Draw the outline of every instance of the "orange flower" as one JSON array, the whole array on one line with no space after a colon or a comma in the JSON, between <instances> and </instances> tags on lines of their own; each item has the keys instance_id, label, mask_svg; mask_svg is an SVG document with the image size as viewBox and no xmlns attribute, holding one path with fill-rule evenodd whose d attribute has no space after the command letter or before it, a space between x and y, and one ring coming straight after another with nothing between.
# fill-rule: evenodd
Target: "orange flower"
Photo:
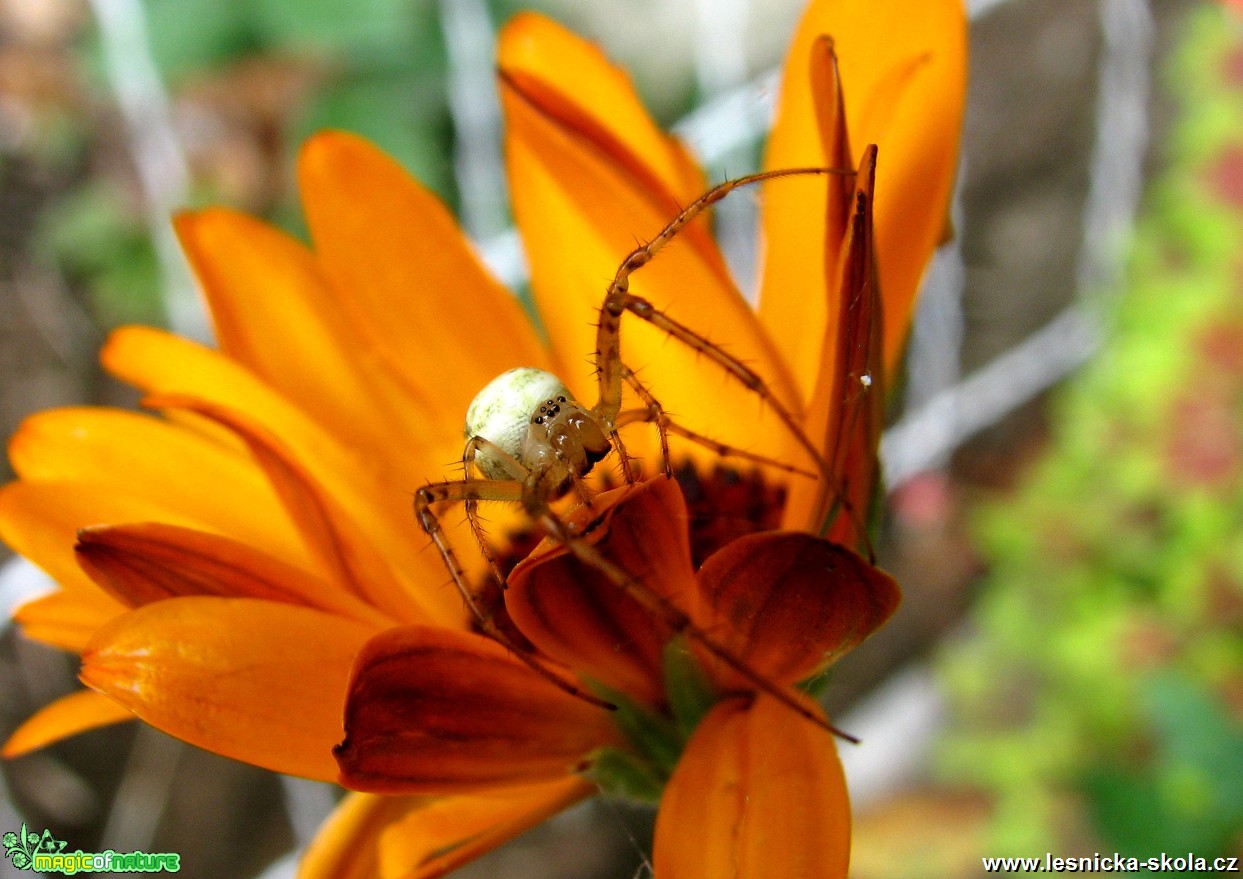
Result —
<instances>
[{"instance_id":1,"label":"orange flower","mask_svg":"<svg viewBox=\"0 0 1243 879\"><path fill-rule=\"evenodd\" d=\"M179 217L176 227L213 312L220 351L142 327L118 331L102 353L106 368L144 391L163 418L86 407L41 413L25 423L9 449L19 480L0 491L0 532L9 544L52 574L61 590L24 606L17 616L27 635L82 654L85 691L60 700L30 719L5 746L9 755L133 715L198 746L278 771L335 781L346 694L349 737L339 751L344 781L401 795L350 794L306 858L305 877L437 876L595 790L572 770L601 747L632 748L609 714L552 687L471 628L435 554L423 551L407 494L461 454L460 420L475 392L503 370L522 365L553 369L585 400L592 397L591 328L605 283L637 235L652 234L705 186L685 150L650 123L624 77L595 50L540 17L520 16L503 33L500 60L515 211L526 242L547 348L513 299L479 265L444 207L374 148L346 134L321 134L305 146L298 175L314 249L240 214L218 209ZM821 181L780 180L764 196L766 250L758 317L735 291L707 231L696 223L634 279L633 290L691 326L707 324L799 416L841 480L793 480L782 521L855 544L873 482L880 382L896 360L918 277L943 224L962 105L965 27L959 3L942 0L919 5L818 0L808 12L793 50L767 165L860 165L860 177ZM699 658L718 691L742 693L708 708L672 772L657 833L659 876L715 876L736 863L744 876L844 875L849 813L831 738L706 655ZM777 686L787 687L877 626L890 606L888 580L845 550L790 532L730 542L696 575L676 553L655 568L650 588L679 588L692 620ZM781 461L807 464L796 443L764 417L754 397L634 319L625 325L624 351L668 409L688 426ZM605 682L646 708L665 709L669 686L653 652L669 623L617 608L639 647L602 659L598 639L567 647L550 625L546 590L565 591L569 558L554 548L511 575L513 602L534 645L578 674ZM783 579L760 576L756 560L782 553L825 555L857 574L838 602L804 618L781 603ZM660 479L605 500L612 519L596 536L624 571L639 572L642 558L620 535L679 532L649 504L675 512L681 496ZM873 170L875 166L875 249L887 320L883 344L876 337L871 234ZM562 596L554 605L585 626L591 611ZM758 616L744 609L759 595L786 609ZM449 741L505 733L466 753ZM681 821L696 824L695 850L678 841Z\"/></svg>"}]
</instances>

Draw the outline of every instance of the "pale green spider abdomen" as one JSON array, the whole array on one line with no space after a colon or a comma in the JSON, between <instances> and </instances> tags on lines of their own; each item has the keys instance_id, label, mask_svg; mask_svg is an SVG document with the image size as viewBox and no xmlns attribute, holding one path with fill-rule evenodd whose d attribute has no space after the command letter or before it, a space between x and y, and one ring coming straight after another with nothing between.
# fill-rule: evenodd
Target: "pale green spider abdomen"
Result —
<instances>
[{"instance_id":1,"label":"pale green spider abdomen","mask_svg":"<svg viewBox=\"0 0 1243 879\"><path fill-rule=\"evenodd\" d=\"M482 437L524 464L523 447L532 417L542 403L560 398L573 399L562 380L547 371L530 367L510 369L491 381L476 396L468 408L465 426L465 438ZM484 475L492 479L513 478L485 447L476 453L475 462Z\"/></svg>"}]
</instances>

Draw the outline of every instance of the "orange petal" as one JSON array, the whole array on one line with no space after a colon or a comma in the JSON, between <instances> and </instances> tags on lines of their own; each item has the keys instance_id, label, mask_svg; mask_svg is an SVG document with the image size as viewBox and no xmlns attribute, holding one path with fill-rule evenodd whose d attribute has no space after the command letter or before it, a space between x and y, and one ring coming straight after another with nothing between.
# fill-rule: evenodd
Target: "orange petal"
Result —
<instances>
[{"instance_id":1,"label":"orange petal","mask_svg":"<svg viewBox=\"0 0 1243 879\"><path fill-rule=\"evenodd\" d=\"M82 681L124 706L152 726L207 750L280 772L323 780L335 780L337 773L331 750L342 734L342 712L352 659L377 628L315 610L260 600L187 597L156 602L130 612L104 627L83 653Z\"/></svg>"},{"instance_id":2,"label":"orange petal","mask_svg":"<svg viewBox=\"0 0 1243 879\"><path fill-rule=\"evenodd\" d=\"M846 879L849 862L851 820L845 781L831 735L763 695L749 706L735 699L717 704L698 726L666 788L658 813L654 845L654 873L662 879L714 879L725 876L737 879Z\"/></svg>"},{"instance_id":3,"label":"orange petal","mask_svg":"<svg viewBox=\"0 0 1243 879\"><path fill-rule=\"evenodd\" d=\"M655 124L640 101L626 72L608 61L601 49L538 13L523 12L511 19L501 32L498 44L498 65L505 75L546 114L557 119L564 128L583 132L620 167L654 191L664 191L684 203L698 196L705 186L701 174L687 175L686 153Z\"/></svg>"},{"instance_id":4,"label":"orange petal","mask_svg":"<svg viewBox=\"0 0 1243 879\"><path fill-rule=\"evenodd\" d=\"M576 777L569 777L549 783L509 790L439 798L409 813L384 831L380 843L381 876L405 879L435 879L478 857L596 791L595 785Z\"/></svg>"},{"instance_id":5,"label":"orange petal","mask_svg":"<svg viewBox=\"0 0 1243 879\"><path fill-rule=\"evenodd\" d=\"M864 144L879 144L878 189L883 195L876 209L878 260L886 317L884 348L887 375L893 375L909 325L914 297L929 256L943 233L956 165L966 80L966 21L961 0L932 0L914 5L897 1L871 3L854 0L813 0L804 16L788 55L776 121L765 157L766 168L795 167L826 162L817 105L807 64L821 35L831 36L838 57L849 133L856 150L854 166ZM818 367L816 344L831 312L824 295L822 256L826 231L822 216L805 208L816 195L807 181L791 181L767 188L762 216L766 241L760 311L766 327L777 339L798 336L803 326L811 336L790 347L799 354L790 366L803 380L803 393L810 394Z\"/></svg>"},{"instance_id":6,"label":"orange petal","mask_svg":"<svg viewBox=\"0 0 1243 879\"><path fill-rule=\"evenodd\" d=\"M564 546L546 542L511 572L504 602L513 621L528 639L543 652L574 670L579 676L598 681L650 705L662 699L662 649L670 634L669 627L655 616L648 603L641 603L602 573L576 557ZM686 506L676 481L662 477L596 497L591 507L577 510L578 517L594 523L584 539L609 560L637 579L639 588L657 594L689 614L696 596L686 522Z\"/></svg>"},{"instance_id":7,"label":"orange petal","mask_svg":"<svg viewBox=\"0 0 1243 879\"><path fill-rule=\"evenodd\" d=\"M117 488L76 483L44 482L15 482L0 488L0 537L15 551L36 564L66 589L98 594L98 589L80 569L73 552L77 531L83 527L114 522L158 520L193 528L210 529L207 524L153 500L133 496Z\"/></svg>"},{"instance_id":8,"label":"orange petal","mask_svg":"<svg viewBox=\"0 0 1243 879\"><path fill-rule=\"evenodd\" d=\"M32 600L20 606L14 613L14 621L21 627L23 635L34 640L75 653L80 653L98 630L104 625L127 611L127 607L95 588L83 588L58 592Z\"/></svg>"},{"instance_id":9,"label":"orange petal","mask_svg":"<svg viewBox=\"0 0 1243 879\"><path fill-rule=\"evenodd\" d=\"M460 452L460 426L470 402L485 384L510 367L545 365L545 352L520 304L483 269L449 212L435 196L412 179L395 161L357 136L326 131L305 143L299 164L299 186L315 247L328 276L345 295L344 303L379 353L404 372L410 385L418 388L433 420L431 427L457 446L451 453Z\"/></svg>"},{"instance_id":10,"label":"orange petal","mask_svg":"<svg viewBox=\"0 0 1243 879\"><path fill-rule=\"evenodd\" d=\"M83 690L64 696L45 706L19 726L4 745L0 755L6 758L14 758L83 732L133 719L133 713L109 699L93 691Z\"/></svg>"},{"instance_id":11,"label":"orange petal","mask_svg":"<svg viewBox=\"0 0 1243 879\"><path fill-rule=\"evenodd\" d=\"M148 498L162 509L175 503L177 509L216 530L257 546L289 562L307 558L304 543L283 512L277 497L248 454L228 449L188 429L149 416L114 409L77 407L44 411L27 418L9 443L10 459L16 472L26 481L80 483L97 486L103 491ZM77 524L86 525L118 520L97 517Z\"/></svg>"},{"instance_id":12,"label":"orange petal","mask_svg":"<svg viewBox=\"0 0 1243 879\"><path fill-rule=\"evenodd\" d=\"M879 473L878 451L882 431L885 379L882 352L882 317L874 259L873 215L876 148L866 149L851 200L854 206L837 261L837 318L829 324L823 342L824 362L817 379L816 390L805 424L808 435L824 449L834 479L793 483L783 518L787 527L804 528L845 545L860 548L868 547L867 527Z\"/></svg>"},{"instance_id":13,"label":"orange petal","mask_svg":"<svg viewBox=\"0 0 1243 879\"><path fill-rule=\"evenodd\" d=\"M359 333L337 289L326 278L312 253L292 237L253 218L221 208L179 216L175 223L179 237L209 303L221 349L334 431L349 436L365 435L367 445L395 458L420 449L437 448L448 438L457 442L458 412L437 421L435 404L419 397ZM355 191L349 214L354 216L371 205L366 194ZM341 288L353 296L359 293L357 284ZM387 223L386 228L408 228L407 223ZM360 183L356 176L348 179L351 187ZM382 273L374 263L371 278Z\"/></svg>"},{"instance_id":14,"label":"orange petal","mask_svg":"<svg viewBox=\"0 0 1243 879\"><path fill-rule=\"evenodd\" d=\"M400 619L426 621L458 622L461 618L460 604L441 608L426 599L437 597L431 590L408 588L401 583L383 555L379 553L364 530L352 518L295 459L283 443L246 415L195 398L167 396L147 400L148 404L190 411L228 427L244 440L284 504L287 514L298 526L312 552L331 580Z\"/></svg>"},{"instance_id":15,"label":"orange petal","mask_svg":"<svg viewBox=\"0 0 1243 879\"><path fill-rule=\"evenodd\" d=\"M508 123L507 158L516 217L526 245L534 294L554 349L558 371L580 398L590 402L595 386L594 363L583 355L597 349L595 326L609 280L638 240L652 239L679 212L681 204L654 173L639 173L633 168L641 156L617 157L620 138L597 116L585 121L585 105L554 90L554 85L525 75L510 76L502 65L502 102ZM705 315L711 315L710 334L769 381L777 397L797 411L795 389L777 350L733 284L702 223L692 223L648 265L632 275L630 289L684 324L706 330ZM762 454L786 458L790 439L761 415L762 407L752 395L687 346L670 340L666 334L632 315L623 320L622 360L641 372L660 402L692 428ZM607 105L591 108L601 114Z\"/></svg>"},{"instance_id":16,"label":"orange petal","mask_svg":"<svg viewBox=\"0 0 1243 879\"><path fill-rule=\"evenodd\" d=\"M896 608L901 594L894 580L850 550L800 532L768 532L739 538L706 560L699 573L707 621L703 625L758 672L783 685L800 681L853 647L882 625ZM747 688L723 668L716 674Z\"/></svg>"},{"instance_id":17,"label":"orange petal","mask_svg":"<svg viewBox=\"0 0 1243 879\"><path fill-rule=\"evenodd\" d=\"M414 457L400 462L403 474L364 447L352 446L324 431L302 412L243 368L214 351L168 334L132 326L113 333L102 355L108 368L139 387L160 396L193 398L217 412L232 412L280 441L290 454L360 528L397 574L415 590L444 581L444 572L434 554L420 551L426 544L419 540L411 509L409 491L440 466ZM461 604L448 590L434 589L425 594L430 603L443 602L440 620L461 619Z\"/></svg>"},{"instance_id":18,"label":"orange petal","mask_svg":"<svg viewBox=\"0 0 1243 879\"><path fill-rule=\"evenodd\" d=\"M576 778L565 778L549 783L492 792L441 797L394 797L352 793L343 800L309 847L299 868L300 879L435 879L490 850L595 791L594 785Z\"/></svg>"},{"instance_id":19,"label":"orange petal","mask_svg":"<svg viewBox=\"0 0 1243 879\"><path fill-rule=\"evenodd\" d=\"M409 626L386 631L370 641L358 659L350 686L346 712L346 739L336 750L342 784L353 789L382 793L456 793L552 780L576 771L594 749L614 739L607 711L571 696L541 678L497 644L483 637L451 630Z\"/></svg>"},{"instance_id":20,"label":"orange petal","mask_svg":"<svg viewBox=\"0 0 1243 879\"><path fill-rule=\"evenodd\" d=\"M320 829L302 857L297 876L301 879L384 879L379 866L379 839L384 830L407 813L430 802L429 797L393 797L349 792L341 801Z\"/></svg>"},{"instance_id":21,"label":"orange petal","mask_svg":"<svg viewBox=\"0 0 1243 879\"><path fill-rule=\"evenodd\" d=\"M101 587L131 607L165 599L193 595L212 595L228 598L256 598L305 606L376 625L389 625L394 621L369 606L307 572L284 563L253 547L219 536L160 523L89 527L80 531L75 551L80 565Z\"/></svg>"},{"instance_id":22,"label":"orange petal","mask_svg":"<svg viewBox=\"0 0 1243 879\"><path fill-rule=\"evenodd\" d=\"M788 262L773 258L764 262L760 298L760 314L765 326L781 340L787 363L794 365L804 405L814 407L817 401L812 392L819 372L831 363L831 349L825 350L825 332L832 326L827 317L836 310L839 292L835 284L839 246L851 212L852 175L833 174L823 178L785 178L765 184L765 230L778 240L766 244L765 254L792 256ZM840 72L832 40L823 36L812 45L809 70L816 127L822 152L813 163L839 169L856 167L850 147ZM791 284L802 292L803 296L790 295ZM824 217L823 223L805 221L811 217ZM790 212L785 215L775 214L779 210Z\"/></svg>"}]
</instances>

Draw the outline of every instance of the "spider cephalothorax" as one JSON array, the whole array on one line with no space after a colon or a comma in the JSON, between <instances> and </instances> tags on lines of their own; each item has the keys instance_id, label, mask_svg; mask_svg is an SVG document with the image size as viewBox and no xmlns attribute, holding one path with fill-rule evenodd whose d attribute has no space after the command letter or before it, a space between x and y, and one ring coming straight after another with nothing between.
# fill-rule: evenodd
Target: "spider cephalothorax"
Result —
<instances>
[{"instance_id":1,"label":"spider cephalothorax","mask_svg":"<svg viewBox=\"0 0 1243 879\"><path fill-rule=\"evenodd\" d=\"M560 496L612 450L607 429L591 411L575 400L560 379L547 371L531 367L521 367L504 372L481 390L468 409L465 427L466 441L476 440L474 463L485 476L492 479L522 479L522 472L513 466L514 460L532 474L536 474L550 495Z\"/></svg>"}]
</instances>

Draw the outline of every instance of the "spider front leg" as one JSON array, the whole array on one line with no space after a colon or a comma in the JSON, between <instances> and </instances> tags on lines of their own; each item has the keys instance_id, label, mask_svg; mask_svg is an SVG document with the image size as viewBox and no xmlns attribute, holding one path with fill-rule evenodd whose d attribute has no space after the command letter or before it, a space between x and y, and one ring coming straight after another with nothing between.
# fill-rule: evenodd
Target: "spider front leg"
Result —
<instances>
[{"instance_id":1,"label":"spider front leg","mask_svg":"<svg viewBox=\"0 0 1243 879\"><path fill-rule=\"evenodd\" d=\"M700 334L667 316L646 300L625 291L629 271L622 276L627 264L619 272L620 280L613 281L601 310L597 334L597 362L601 377L601 398L597 408L601 415L614 421L619 413L621 396L620 388L626 369L620 358L620 332L621 316L629 312L658 328L715 363L763 400L776 414L786 428L813 461L820 476L826 479L832 478L830 465L805 433L797 419L771 390L759 374ZM615 380L617 387L615 392L611 389Z\"/></svg>"},{"instance_id":2,"label":"spider front leg","mask_svg":"<svg viewBox=\"0 0 1243 879\"><path fill-rule=\"evenodd\" d=\"M599 315L595 361L600 397L594 411L612 425L621 410L623 374L620 346L620 317L626 311L630 311L709 357L769 402L824 472L828 466L785 407L781 406L758 375L705 338L667 317L642 298L629 294L629 276L648 263L686 227L704 211L737 189L770 180L793 176L856 175L855 170L846 168L804 167L763 172L725 181L709 190L689 204L648 243L636 248L623 260L610 284Z\"/></svg>"},{"instance_id":3,"label":"spider front leg","mask_svg":"<svg viewBox=\"0 0 1243 879\"><path fill-rule=\"evenodd\" d=\"M831 464L811 440L791 410L785 406L759 374L704 336L663 313L647 300L629 292L629 277L649 262L689 223L702 211L737 187L776 177L804 174L843 173L837 169L793 169L785 172L769 172L726 182L706 193L685 209L647 244L634 249L620 265L601 305L597 326L595 359L599 397L593 412L615 430L621 411L623 386L627 370L621 358L620 333L622 316L628 312L666 333L719 366L767 404L790 434L811 459L817 476L824 481L840 509L854 521L860 532L866 534L867 528L846 495L845 490ZM618 439L619 453L625 454Z\"/></svg>"},{"instance_id":4,"label":"spider front leg","mask_svg":"<svg viewBox=\"0 0 1243 879\"><path fill-rule=\"evenodd\" d=\"M535 672L570 695L609 710L616 710L616 706L581 689L539 661L525 645L520 645L497 624L495 608L476 590L469 585L467 576L434 511L438 504L454 502L472 504L481 501L523 502L530 489L531 481L467 478L463 480L429 484L416 491L414 505L418 521L437 549L468 609L486 636L499 643Z\"/></svg>"},{"instance_id":5,"label":"spider front leg","mask_svg":"<svg viewBox=\"0 0 1243 879\"><path fill-rule=\"evenodd\" d=\"M473 436L468 439L463 451L463 475L468 479L476 468L476 456L482 450L515 481L523 481L528 475L526 468L510 455L490 441L482 437ZM498 565L496 555L485 533L478 515L478 507L479 499L472 497L463 500L466 517L473 536L499 590L504 591L506 587L505 577Z\"/></svg>"},{"instance_id":6,"label":"spider front leg","mask_svg":"<svg viewBox=\"0 0 1243 879\"><path fill-rule=\"evenodd\" d=\"M668 434L673 433L712 451L721 457L734 457L788 472L814 478L816 474L783 462L738 448L683 427L671 418L657 399L630 368L622 364L623 377L645 405L645 409L626 410L620 413L614 422L618 428L630 423L643 422L654 424L658 429L665 475L673 476L668 441Z\"/></svg>"}]
</instances>

